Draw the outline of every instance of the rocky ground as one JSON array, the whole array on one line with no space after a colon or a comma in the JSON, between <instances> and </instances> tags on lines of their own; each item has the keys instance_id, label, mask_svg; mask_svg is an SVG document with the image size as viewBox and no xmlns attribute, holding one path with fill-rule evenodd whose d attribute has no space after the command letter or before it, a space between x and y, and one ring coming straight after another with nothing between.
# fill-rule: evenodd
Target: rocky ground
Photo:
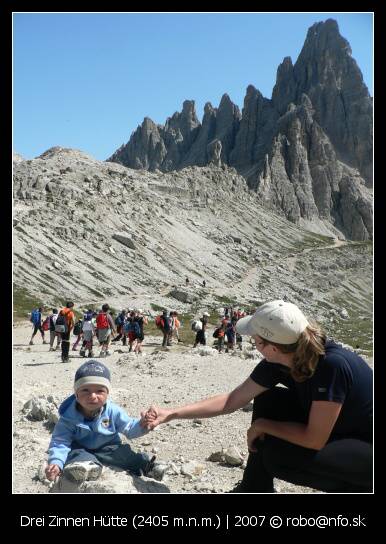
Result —
<instances>
[{"instance_id":1,"label":"rocky ground","mask_svg":"<svg viewBox=\"0 0 386 544\"><path fill-rule=\"evenodd\" d=\"M51 307L63 307L66 300L73 299L77 312L108 302L113 309L140 307L153 317L160 308L175 309L182 314L196 316L208 309L212 315L227 305L251 310L261 303L280 298L297 304L308 317L317 319L333 337L353 347L366 358L372 356L372 243L346 241L328 221L315 221L311 224L295 225L279 214L262 207L256 196L232 167L192 167L166 174L129 169L117 164L98 161L77 150L53 148L35 160L27 161L17 158L14 167L14 492L19 493L47 493L49 489L39 478L58 404L71 393L74 373L82 361L76 352L71 353L70 365L63 365L57 352L49 352L45 344L28 345L31 332L27 316L33 307L44 305L46 315ZM123 492L220 493L229 490L242 477L242 465L246 455L246 433L250 420L250 412L240 410L228 416L198 421L177 421L161 427L133 444L139 449L156 452L160 458L171 462L169 473L163 483L131 477L106 469L99 483L83 487L82 492ZM245 353L236 355L204 353L177 344L167 351L160 350L160 339L147 336L144 357L132 356L117 348L106 361L112 372L114 401L126 406L128 413L134 416L152 403L163 405L181 404L232 389L248 376L257 362ZM278 481L275 486L279 492L313 492ZM212 454L218 461L207 460Z\"/></svg>"},{"instance_id":2,"label":"rocky ground","mask_svg":"<svg viewBox=\"0 0 386 544\"><path fill-rule=\"evenodd\" d=\"M131 446L139 451L155 453L159 459L171 464L162 483L146 478L133 477L121 471L105 468L100 481L83 484L80 488L64 480L61 486L50 489L42 471L53 425L57 418L57 406L72 392L74 373L83 360L77 352L72 351L69 365L61 363L60 352L48 352L48 347L36 338L35 345L29 347L30 325L23 323L14 328L14 469L13 484L15 493L79 492L88 493L225 493L241 479L247 454L246 433L250 423L251 414L248 406L230 415L198 420L177 420L159 427L145 436L132 441ZM160 337L147 337L143 357L127 353L127 347L117 346L111 356L103 360L111 370L113 387L111 397L134 417L153 403L164 407L183 404L211 395L230 390L246 379L259 360L257 352L245 345L243 352L219 354L211 348L192 349L175 344L167 350L160 349ZM276 490L280 493L313 493L312 489L295 486L283 481L275 481Z\"/></svg>"}]
</instances>

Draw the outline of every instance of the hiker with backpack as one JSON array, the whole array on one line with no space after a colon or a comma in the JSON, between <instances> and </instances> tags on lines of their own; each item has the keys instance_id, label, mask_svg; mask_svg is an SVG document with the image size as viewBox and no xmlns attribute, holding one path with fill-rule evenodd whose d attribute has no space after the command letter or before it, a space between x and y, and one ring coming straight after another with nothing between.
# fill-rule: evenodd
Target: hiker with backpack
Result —
<instances>
[{"instance_id":1,"label":"hiker with backpack","mask_svg":"<svg viewBox=\"0 0 386 544\"><path fill-rule=\"evenodd\" d=\"M170 335L172 327L172 322L170 318L166 309L163 311L162 315L158 316L157 317L155 321L158 328L162 331L163 335L162 347L166 347L171 345L170 342Z\"/></svg>"},{"instance_id":2,"label":"hiker with backpack","mask_svg":"<svg viewBox=\"0 0 386 544\"><path fill-rule=\"evenodd\" d=\"M77 346L81 339L83 335L82 333L83 323L83 319L81 318L79 318L77 322L76 322L74 326L73 333L77 338L73 345L72 349L73 351L77 351Z\"/></svg>"},{"instance_id":3,"label":"hiker with backpack","mask_svg":"<svg viewBox=\"0 0 386 544\"><path fill-rule=\"evenodd\" d=\"M213 333L213 337L217 339L217 348L219 353L221 353L224 348L225 333L225 329L226 329L225 323L221 322L219 326L217 327Z\"/></svg>"},{"instance_id":4,"label":"hiker with backpack","mask_svg":"<svg viewBox=\"0 0 386 544\"><path fill-rule=\"evenodd\" d=\"M199 321L202 323L201 327L196 329L196 336L195 341L193 347L194 348L199 344L206 345L206 331L208 323L208 319L211 315L207 312L204 312L202 317Z\"/></svg>"},{"instance_id":5,"label":"hiker with backpack","mask_svg":"<svg viewBox=\"0 0 386 544\"><path fill-rule=\"evenodd\" d=\"M169 409L152 406L142 414L148 429L154 429L157 425L177 419L208 418L232 413L253 401L252 423L247 433L249 455L241 483L230 491L236 493L274 493L274 478L329 493L372 493L373 486L373 370L359 355L328 338L320 325L308 319L296 305L282 300L275 300L261 305L254 314L239 320L236 326L238 332L252 337L263 357L246 380L230 392L217 395L180 407Z\"/></svg>"},{"instance_id":6,"label":"hiker with backpack","mask_svg":"<svg viewBox=\"0 0 386 544\"><path fill-rule=\"evenodd\" d=\"M142 344L144 340L144 325L148 325L148 320L146 316L143 315L143 311L142 309L138 309L134 318L134 322L138 323L139 330L136 334L136 341L137 339L136 345L134 350L138 355L141 354L142 356Z\"/></svg>"},{"instance_id":7,"label":"hiker with backpack","mask_svg":"<svg viewBox=\"0 0 386 544\"><path fill-rule=\"evenodd\" d=\"M31 313L30 320L31 324L32 322L33 330L32 335L30 340L29 345L33 345L34 344L33 339L37 332L40 331L42 338L43 344L44 344L48 343L45 341L44 332L42 325L42 313L43 309L44 308L40 307L39 308L33 309Z\"/></svg>"},{"instance_id":8,"label":"hiker with backpack","mask_svg":"<svg viewBox=\"0 0 386 544\"><path fill-rule=\"evenodd\" d=\"M133 352L133 345L136 349L137 340L141 335L140 323L136 319L136 313L133 309L129 315L124 326L124 332L127 337L129 344L129 352Z\"/></svg>"},{"instance_id":9,"label":"hiker with backpack","mask_svg":"<svg viewBox=\"0 0 386 544\"><path fill-rule=\"evenodd\" d=\"M114 343L122 339L123 346L124 345L126 345L126 337L124 334L123 329L126 319L127 312L123 308L118 315L115 320L115 324L117 328L117 336L111 341Z\"/></svg>"},{"instance_id":10,"label":"hiker with backpack","mask_svg":"<svg viewBox=\"0 0 386 544\"><path fill-rule=\"evenodd\" d=\"M52 308L52 313L49 317L50 345L49 351L55 351L60 347L61 343L61 336L59 333L55 331L55 326L58 315L58 310L54 308L53 310ZM57 344L55 348L53 346L55 339L57 340Z\"/></svg>"},{"instance_id":11,"label":"hiker with backpack","mask_svg":"<svg viewBox=\"0 0 386 544\"><path fill-rule=\"evenodd\" d=\"M229 322L226 325L225 333L227 337L227 344L226 353L230 352L229 351L229 350L233 351L235 347L236 341L236 329L237 317L236 319L234 315Z\"/></svg>"},{"instance_id":12,"label":"hiker with backpack","mask_svg":"<svg viewBox=\"0 0 386 544\"><path fill-rule=\"evenodd\" d=\"M101 310L96 317L96 322L97 336L100 346L101 346L100 357L104 357L111 354L108 349L110 343L111 337L112 332L116 334L116 331L113 319L109 311L110 308L108 304L103 304Z\"/></svg>"},{"instance_id":13,"label":"hiker with backpack","mask_svg":"<svg viewBox=\"0 0 386 544\"><path fill-rule=\"evenodd\" d=\"M70 301L67 303L65 308L61 309L55 323L55 331L61 334L62 360L63 363L69 363L70 336L72 329L73 331L75 320L75 316L73 311L74 303Z\"/></svg>"},{"instance_id":14,"label":"hiker with backpack","mask_svg":"<svg viewBox=\"0 0 386 544\"><path fill-rule=\"evenodd\" d=\"M80 351L80 356L85 358L87 349L88 351L88 357L94 357L93 350L93 339L95 335L96 330L96 326L94 324L92 320L92 313L86 313L84 317L82 325L83 341Z\"/></svg>"}]
</instances>

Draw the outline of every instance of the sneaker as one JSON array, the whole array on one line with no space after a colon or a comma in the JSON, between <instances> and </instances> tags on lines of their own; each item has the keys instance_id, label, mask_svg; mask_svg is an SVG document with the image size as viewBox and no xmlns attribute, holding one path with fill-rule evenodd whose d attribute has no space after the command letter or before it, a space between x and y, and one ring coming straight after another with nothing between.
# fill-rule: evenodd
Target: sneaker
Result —
<instances>
[{"instance_id":1,"label":"sneaker","mask_svg":"<svg viewBox=\"0 0 386 544\"><path fill-rule=\"evenodd\" d=\"M29 343L29 345L34 345L33 341L31 340Z\"/></svg>"},{"instance_id":2,"label":"sneaker","mask_svg":"<svg viewBox=\"0 0 386 544\"><path fill-rule=\"evenodd\" d=\"M77 348L74 348L73 346L72 351L77 351Z\"/></svg>"},{"instance_id":3,"label":"sneaker","mask_svg":"<svg viewBox=\"0 0 386 544\"><path fill-rule=\"evenodd\" d=\"M92 358L93 356L94 358L94 353L91 351L89 351L88 357Z\"/></svg>"},{"instance_id":4,"label":"sneaker","mask_svg":"<svg viewBox=\"0 0 386 544\"><path fill-rule=\"evenodd\" d=\"M80 350L79 354L81 357L85 357L86 355L84 350Z\"/></svg>"},{"instance_id":5,"label":"sneaker","mask_svg":"<svg viewBox=\"0 0 386 544\"><path fill-rule=\"evenodd\" d=\"M105 351L101 351L99 355L100 359L101 358L105 357Z\"/></svg>"},{"instance_id":6,"label":"sneaker","mask_svg":"<svg viewBox=\"0 0 386 544\"><path fill-rule=\"evenodd\" d=\"M56 350L52 347L49 348L50 353L51 351L55 351Z\"/></svg>"},{"instance_id":7,"label":"sneaker","mask_svg":"<svg viewBox=\"0 0 386 544\"><path fill-rule=\"evenodd\" d=\"M107 356L111 355L111 353L108 349L105 353L105 356Z\"/></svg>"},{"instance_id":8,"label":"sneaker","mask_svg":"<svg viewBox=\"0 0 386 544\"><path fill-rule=\"evenodd\" d=\"M44 344L48 344L49 343L45 340L44 339L42 343Z\"/></svg>"},{"instance_id":9,"label":"sneaker","mask_svg":"<svg viewBox=\"0 0 386 544\"><path fill-rule=\"evenodd\" d=\"M65 363L69 363L69 358L68 357L66 358L62 358L62 362Z\"/></svg>"},{"instance_id":10,"label":"sneaker","mask_svg":"<svg viewBox=\"0 0 386 544\"><path fill-rule=\"evenodd\" d=\"M77 482L83 482L87 480L97 480L102 472L102 466L95 463L88 461L83 462L76 462L70 463L63 468L63 473L70 481Z\"/></svg>"},{"instance_id":11,"label":"sneaker","mask_svg":"<svg viewBox=\"0 0 386 544\"><path fill-rule=\"evenodd\" d=\"M153 456L148 463L145 468L142 472L144 476L160 481L162 480L168 468L168 464L156 461L156 456Z\"/></svg>"}]
</instances>

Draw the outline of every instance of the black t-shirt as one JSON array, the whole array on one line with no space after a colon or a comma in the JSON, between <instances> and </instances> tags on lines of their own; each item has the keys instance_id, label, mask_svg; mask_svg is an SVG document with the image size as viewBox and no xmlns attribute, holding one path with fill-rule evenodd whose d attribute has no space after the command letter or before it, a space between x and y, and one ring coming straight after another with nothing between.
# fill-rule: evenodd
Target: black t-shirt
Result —
<instances>
[{"instance_id":1,"label":"black t-shirt","mask_svg":"<svg viewBox=\"0 0 386 544\"><path fill-rule=\"evenodd\" d=\"M338 345L331 341L326 341L326 355L320 356L314 375L303 382L296 382L291 376L287 366L277 363L271 363L264 360L257 365L250 376L253 381L266 388L271 388L280 383L294 391L305 414L309 414L310 409L313 401L329 401L341 403L343 405L331 435L344 437L360 438L367 441L372 441L373 372L366 362L355 353Z\"/></svg>"}]
</instances>

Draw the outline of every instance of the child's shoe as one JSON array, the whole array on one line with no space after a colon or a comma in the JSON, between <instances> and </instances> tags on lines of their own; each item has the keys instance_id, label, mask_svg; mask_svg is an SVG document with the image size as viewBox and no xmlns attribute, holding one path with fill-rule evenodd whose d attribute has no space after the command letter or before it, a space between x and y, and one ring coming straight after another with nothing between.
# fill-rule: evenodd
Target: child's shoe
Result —
<instances>
[{"instance_id":1,"label":"child's shoe","mask_svg":"<svg viewBox=\"0 0 386 544\"><path fill-rule=\"evenodd\" d=\"M148 463L145 468L142 472L144 476L160 481L162 480L168 468L168 464L156 461L156 456L153 456Z\"/></svg>"},{"instance_id":2,"label":"child's shoe","mask_svg":"<svg viewBox=\"0 0 386 544\"><path fill-rule=\"evenodd\" d=\"M91 358L95 357L94 356L94 355L93 351L89 351L88 357Z\"/></svg>"},{"instance_id":3,"label":"child's shoe","mask_svg":"<svg viewBox=\"0 0 386 544\"><path fill-rule=\"evenodd\" d=\"M70 463L63 468L63 474L70 480L77 483L86 481L87 480L97 480L101 474L103 467L95 463L88 461L82 462L76 462Z\"/></svg>"},{"instance_id":4,"label":"child's shoe","mask_svg":"<svg viewBox=\"0 0 386 544\"><path fill-rule=\"evenodd\" d=\"M34 345L33 341L31 340L29 343L29 345Z\"/></svg>"},{"instance_id":5,"label":"child's shoe","mask_svg":"<svg viewBox=\"0 0 386 544\"><path fill-rule=\"evenodd\" d=\"M79 354L81 357L85 357L86 356L85 352L86 351L81 349L79 353Z\"/></svg>"}]
</instances>

